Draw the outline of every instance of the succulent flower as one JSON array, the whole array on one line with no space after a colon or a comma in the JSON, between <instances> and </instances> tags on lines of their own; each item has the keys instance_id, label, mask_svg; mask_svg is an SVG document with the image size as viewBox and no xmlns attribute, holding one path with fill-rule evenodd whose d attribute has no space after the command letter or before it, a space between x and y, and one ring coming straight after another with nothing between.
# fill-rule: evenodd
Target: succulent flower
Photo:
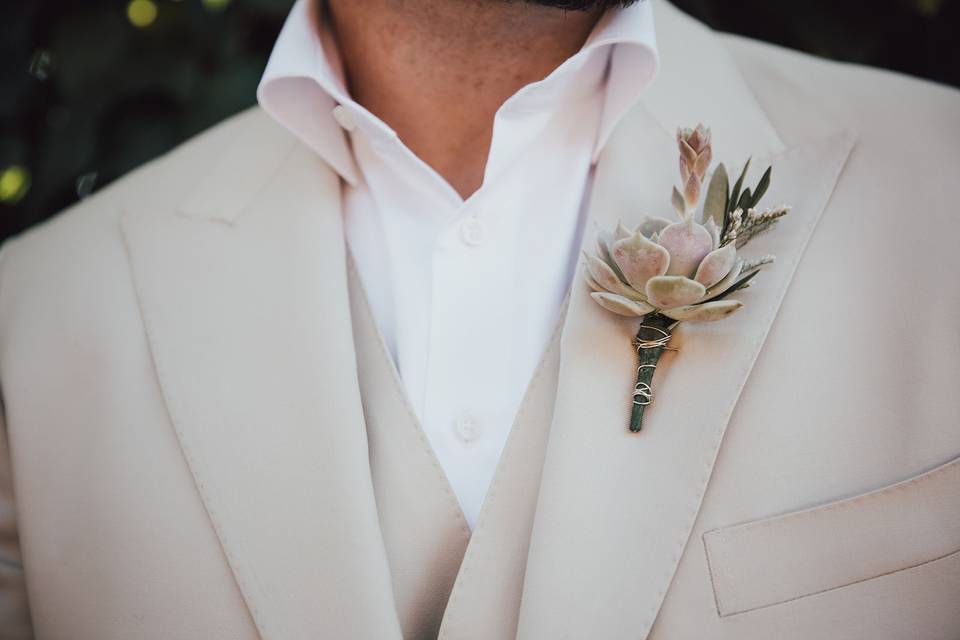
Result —
<instances>
[{"instance_id":1,"label":"succulent flower","mask_svg":"<svg viewBox=\"0 0 960 640\"><path fill-rule=\"evenodd\" d=\"M647 216L632 230L619 224L613 233L599 232L596 254L585 253L589 284L592 298L604 308L620 315L641 317L657 312L673 320L709 321L725 317L742 307L741 301L724 299L727 294L743 286L757 267L745 273L744 262L737 257L736 230L723 239L721 229L714 217L698 220L695 213L702 182L712 156L710 130L700 125L693 129L682 129L677 132L683 193L674 188L674 205L680 218L678 222ZM736 214L737 232L741 227L740 214Z\"/></svg>"},{"instance_id":2,"label":"succulent flower","mask_svg":"<svg viewBox=\"0 0 960 640\"><path fill-rule=\"evenodd\" d=\"M595 253L585 251L586 271L585 278L592 291L590 295L603 308L622 316L643 318L635 340L639 363L630 423L630 431L639 431L645 406L652 402L652 377L659 358L669 342L673 326L682 321L710 321L724 318L742 308L743 302L726 298L729 294L749 285L752 278L775 258L769 255L743 260L737 253L751 238L767 230L790 211L786 205L759 212L755 207L770 185L771 169L767 169L754 189L743 188L749 160L731 190L725 167L721 163L713 173L699 212L698 207L703 183L712 158L711 131L699 124L695 128L678 130L677 135L681 188L673 187L672 204L680 220L674 222L658 217L647 216L632 230L619 222L615 230L598 232Z\"/></svg>"},{"instance_id":3,"label":"succulent flower","mask_svg":"<svg viewBox=\"0 0 960 640\"><path fill-rule=\"evenodd\" d=\"M743 260L738 259L734 242L720 246L718 227L711 220L704 225L690 219L672 223L664 219L647 217L632 231L619 224L613 235L601 232L598 237L596 254L585 253L588 274L587 279L593 299L604 308L620 315L642 317L655 311L675 320L716 320L731 314L742 306L741 301L722 299L751 274L743 272Z\"/></svg>"}]
</instances>

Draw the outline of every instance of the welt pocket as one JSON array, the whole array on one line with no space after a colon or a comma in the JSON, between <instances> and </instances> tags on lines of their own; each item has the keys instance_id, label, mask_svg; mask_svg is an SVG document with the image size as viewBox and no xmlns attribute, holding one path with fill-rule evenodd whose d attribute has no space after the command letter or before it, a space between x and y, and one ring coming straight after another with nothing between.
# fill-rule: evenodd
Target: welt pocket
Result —
<instances>
[{"instance_id":1,"label":"welt pocket","mask_svg":"<svg viewBox=\"0 0 960 640\"><path fill-rule=\"evenodd\" d=\"M721 618L789 601L908 569L960 552L960 461L959 457L936 468L903 481L871 492L804 510L706 532L703 537L718 611Z\"/></svg>"}]
</instances>

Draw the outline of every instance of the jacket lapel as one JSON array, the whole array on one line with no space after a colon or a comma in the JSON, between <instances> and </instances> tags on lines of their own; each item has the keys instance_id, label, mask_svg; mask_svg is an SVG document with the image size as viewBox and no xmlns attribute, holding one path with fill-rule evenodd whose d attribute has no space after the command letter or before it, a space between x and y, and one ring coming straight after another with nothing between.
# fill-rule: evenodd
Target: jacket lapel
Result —
<instances>
[{"instance_id":1,"label":"jacket lapel","mask_svg":"<svg viewBox=\"0 0 960 640\"><path fill-rule=\"evenodd\" d=\"M788 202L795 208L774 230L751 241L744 255L776 254L777 260L737 296L746 306L734 316L716 323L683 323L670 344L680 351L663 355L654 380L655 403L647 410L642 433L630 434L627 428L636 357L630 343L640 321L615 317L594 303L578 269L562 338L558 392L532 533L517 638L647 638L694 525L730 415L766 338L811 234L827 203L854 140L842 131L786 149L713 35L663 3L657 16L664 67L648 98L620 126L599 161L590 212L584 243L594 243L596 226L611 228L619 220L634 226L645 214L670 215L669 196L676 172L675 128L696 124L698 118L714 129L715 156L736 168L752 151L757 171L773 163L775 176L766 203ZM700 77L710 78L700 95L690 94ZM688 107L691 102L700 107L697 115Z\"/></svg>"},{"instance_id":2,"label":"jacket lapel","mask_svg":"<svg viewBox=\"0 0 960 640\"><path fill-rule=\"evenodd\" d=\"M258 629L266 640L336 637L383 639L401 637L372 487L349 310L338 179L319 159L259 114L243 128L235 146L210 161L217 167L184 204L134 202L120 219L155 367L175 430L203 502Z\"/></svg>"}]
</instances>

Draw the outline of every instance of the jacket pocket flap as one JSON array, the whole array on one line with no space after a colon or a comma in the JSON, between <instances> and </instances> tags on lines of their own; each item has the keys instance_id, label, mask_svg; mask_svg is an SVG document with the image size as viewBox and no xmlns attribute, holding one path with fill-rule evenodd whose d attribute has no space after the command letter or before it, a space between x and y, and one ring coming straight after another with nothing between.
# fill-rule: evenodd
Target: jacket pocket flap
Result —
<instances>
[{"instance_id":1,"label":"jacket pocket flap","mask_svg":"<svg viewBox=\"0 0 960 640\"><path fill-rule=\"evenodd\" d=\"M718 611L721 616L737 614L878 577L933 561L960 551L960 457L948 463L899 483L865 494L792 513L705 532L704 539Z\"/></svg>"}]
</instances>

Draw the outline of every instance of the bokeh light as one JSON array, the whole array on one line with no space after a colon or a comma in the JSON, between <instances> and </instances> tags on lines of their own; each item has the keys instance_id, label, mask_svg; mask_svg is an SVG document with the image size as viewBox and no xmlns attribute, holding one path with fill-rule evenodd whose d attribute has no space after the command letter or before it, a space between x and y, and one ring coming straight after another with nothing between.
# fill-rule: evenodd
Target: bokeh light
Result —
<instances>
[{"instance_id":1,"label":"bokeh light","mask_svg":"<svg viewBox=\"0 0 960 640\"><path fill-rule=\"evenodd\" d=\"M943 6L943 0L916 0L915 5L918 13L926 17L931 18L939 14Z\"/></svg>"},{"instance_id":2,"label":"bokeh light","mask_svg":"<svg viewBox=\"0 0 960 640\"><path fill-rule=\"evenodd\" d=\"M158 14L158 8L154 0L131 0L127 7L127 17L131 24L138 28L144 28L148 27L155 22Z\"/></svg>"},{"instance_id":3,"label":"bokeh light","mask_svg":"<svg viewBox=\"0 0 960 640\"><path fill-rule=\"evenodd\" d=\"M210 11L220 11L226 8L226 7L230 2L230 0L201 0L205 8Z\"/></svg>"},{"instance_id":4,"label":"bokeh light","mask_svg":"<svg viewBox=\"0 0 960 640\"><path fill-rule=\"evenodd\" d=\"M20 201L26 194L29 190L31 182L30 172L24 167L20 165L12 165L3 169L0 173L0 202L7 204L14 204Z\"/></svg>"}]
</instances>

